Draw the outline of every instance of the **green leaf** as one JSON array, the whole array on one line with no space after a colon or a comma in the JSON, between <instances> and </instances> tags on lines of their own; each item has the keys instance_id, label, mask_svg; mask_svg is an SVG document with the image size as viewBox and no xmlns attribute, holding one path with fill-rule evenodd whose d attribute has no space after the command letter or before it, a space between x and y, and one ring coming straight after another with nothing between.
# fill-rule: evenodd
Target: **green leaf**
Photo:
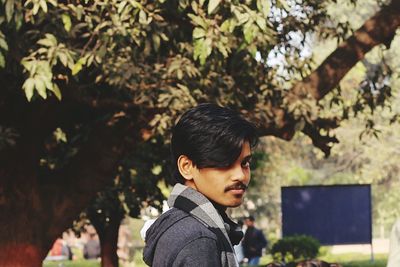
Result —
<instances>
[{"instance_id":1,"label":"green leaf","mask_svg":"<svg viewBox=\"0 0 400 267\"><path fill-rule=\"evenodd\" d=\"M22 64L24 68L28 71L30 71L30 70L32 66L32 62L28 60L25 58L24 57L21 61L21 66Z\"/></svg>"},{"instance_id":2,"label":"green leaf","mask_svg":"<svg viewBox=\"0 0 400 267\"><path fill-rule=\"evenodd\" d=\"M56 46L58 42L56 37L52 34L48 33L47 34L46 32L45 37L53 42L54 46Z\"/></svg>"},{"instance_id":3,"label":"green leaf","mask_svg":"<svg viewBox=\"0 0 400 267\"><path fill-rule=\"evenodd\" d=\"M179 6L183 9L187 9L185 8L189 6L189 0L179 0Z\"/></svg>"},{"instance_id":4,"label":"green leaf","mask_svg":"<svg viewBox=\"0 0 400 267\"><path fill-rule=\"evenodd\" d=\"M152 174L157 175L159 175L162 171L162 166L160 165L155 165L151 170Z\"/></svg>"},{"instance_id":5,"label":"green leaf","mask_svg":"<svg viewBox=\"0 0 400 267\"><path fill-rule=\"evenodd\" d=\"M4 50L8 51L8 45L6 41L4 41L6 40L0 37L0 48L4 49Z\"/></svg>"},{"instance_id":6,"label":"green leaf","mask_svg":"<svg viewBox=\"0 0 400 267\"><path fill-rule=\"evenodd\" d=\"M63 53L59 53L58 56L58 57L63 65L66 67L68 66L68 59L67 54L66 54L62 52Z\"/></svg>"},{"instance_id":7,"label":"green leaf","mask_svg":"<svg viewBox=\"0 0 400 267\"><path fill-rule=\"evenodd\" d=\"M238 21L238 25L241 25L247 22L248 22L250 17L248 13L240 13L239 11L235 10L234 13Z\"/></svg>"},{"instance_id":8,"label":"green leaf","mask_svg":"<svg viewBox=\"0 0 400 267\"><path fill-rule=\"evenodd\" d=\"M40 4L36 3L35 2L32 10L32 14L35 15L38 13L40 6Z\"/></svg>"},{"instance_id":9,"label":"green leaf","mask_svg":"<svg viewBox=\"0 0 400 267\"><path fill-rule=\"evenodd\" d=\"M74 65L71 71L73 76L80 72L82 69L84 64L86 64L86 58L84 57L82 58L80 58Z\"/></svg>"},{"instance_id":10,"label":"green leaf","mask_svg":"<svg viewBox=\"0 0 400 267\"><path fill-rule=\"evenodd\" d=\"M5 66L5 59L2 53L0 51L0 68L4 68Z\"/></svg>"},{"instance_id":11,"label":"green leaf","mask_svg":"<svg viewBox=\"0 0 400 267\"><path fill-rule=\"evenodd\" d=\"M255 45L251 45L248 49L253 58L255 58L257 53L257 47Z\"/></svg>"},{"instance_id":12,"label":"green leaf","mask_svg":"<svg viewBox=\"0 0 400 267\"><path fill-rule=\"evenodd\" d=\"M57 99L61 101L62 99L62 95L60 90L57 84L55 83L53 83L53 86L51 91L53 92Z\"/></svg>"},{"instance_id":13,"label":"green leaf","mask_svg":"<svg viewBox=\"0 0 400 267\"><path fill-rule=\"evenodd\" d=\"M208 38L207 39L201 38L200 39L196 39L196 40L194 43L194 59L199 59L201 65L204 65L206 60L211 53L212 51L212 40Z\"/></svg>"},{"instance_id":14,"label":"green leaf","mask_svg":"<svg viewBox=\"0 0 400 267\"><path fill-rule=\"evenodd\" d=\"M24 3L24 7L28 7L27 6L32 3L32 0L28 0Z\"/></svg>"},{"instance_id":15,"label":"green leaf","mask_svg":"<svg viewBox=\"0 0 400 267\"><path fill-rule=\"evenodd\" d=\"M208 14L210 14L217 8L221 1L222 0L210 0L208 6Z\"/></svg>"},{"instance_id":16,"label":"green leaf","mask_svg":"<svg viewBox=\"0 0 400 267\"><path fill-rule=\"evenodd\" d=\"M129 1L121 1L118 6L118 8L117 12L120 14L121 14L128 2Z\"/></svg>"},{"instance_id":17,"label":"green leaf","mask_svg":"<svg viewBox=\"0 0 400 267\"><path fill-rule=\"evenodd\" d=\"M7 22L10 22L13 16L14 12L14 0L7 0L5 6L5 13Z\"/></svg>"},{"instance_id":18,"label":"green leaf","mask_svg":"<svg viewBox=\"0 0 400 267\"><path fill-rule=\"evenodd\" d=\"M93 62L95 58L95 56L93 53L91 54L87 57L86 64L88 66L90 66ZM98 54L101 53L100 50Z\"/></svg>"},{"instance_id":19,"label":"green leaf","mask_svg":"<svg viewBox=\"0 0 400 267\"><path fill-rule=\"evenodd\" d=\"M231 27L231 23L232 23L230 19L226 20L225 20L220 27L220 29L222 32L226 32L229 31L230 27Z\"/></svg>"},{"instance_id":20,"label":"green leaf","mask_svg":"<svg viewBox=\"0 0 400 267\"><path fill-rule=\"evenodd\" d=\"M253 24L248 22L244 25L243 32L245 39L245 40L248 44L252 42L257 30L254 26Z\"/></svg>"},{"instance_id":21,"label":"green leaf","mask_svg":"<svg viewBox=\"0 0 400 267\"><path fill-rule=\"evenodd\" d=\"M25 94L27 98L28 101L32 101L31 100L33 96L34 90L34 79L32 78L28 78L24 83L22 87L22 88L25 92Z\"/></svg>"},{"instance_id":22,"label":"green leaf","mask_svg":"<svg viewBox=\"0 0 400 267\"><path fill-rule=\"evenodd\" d=\"M48 8L47 5L46 0L40 0L39 3L42 10L46 13L48 12Z\"/></svg>"},{"instance_id":23,"label":"green leaf","mask_svg":"<svg viewBox=\"0 0 400 267\"><path fill-rule=\"evenodd\" d=\"M24 16L22 12L19 12L15 13L14 17L14 21L16 26L15 27L17 31L19 31L24 23L25 23Z\"/></svg>"},{"instance_id":24,"label":"green leaf","mask_svg":"<svg viewBox=\"0 0 400 267\"><path fill-rule=\"evenodd\" d=\"M265 18L269 15L270 9L270 1L268 0L257 0L257 7L259 11L263 14L264 18Z\"/></svg>"},{"instance_id":25,"label":"green leaf","mask_svg":"<svg viewBox=\"0 0 400 267\"><path fill-rule=\"evenodd\" d=\"M195 40L194 45L194 52L193 56L196 61L199 57L201 53L202 47L202 43L204 42L204 38L199 39Z\"/></svg>"},{"instance_id":26,"label":"green leaf","mask_svg":"<svg viewBox=\"0 0 400 267\"><path fill-rule=\"evenodd\" d=\"M169 38L163 33L160 34L161 39L165 41L169 41Z\"/></svg>"},{"instance_id":27,"label":"green leaf","mask_svg":"<svg viewBox=\"0 0 400 267\"><path fill-rule=\"evenodd\" d=\"M37 44L47 47L53 47L55 46L54 43L50 40L46 38L44 39L40 39L37 43Z\"/></svg>"},{"instance_id":28,"label":"green leaf","mask_svg":"<svg viewBox=\"0 0 400 267\"><path fill-rule=\"evenodd\" d=\"M286 10L290 10L290 8L286 0L278 0L276 4L276 5L278 8L282 8Z\"/></svg>"},{"instance_id":29,"label":"green leaf","mask_svg":"<svg viewBox=\"0 0 400 267\"><path fill-rule=\"evenodd\" d=\"M67 14L62 14L61 17L63 22L64 28L68 33L71 29L72 24L70 16Z\"/></svg>"},{"instance_id":30,"label":"green leaf","mask_svg":"<svg viewBox=\"0 0 400 267\"><path fill-rule=\"evenodd\" d=\"M153 34L152 37L154 50L157 51L158 51L161 43L161 39L159 35L157 34Z\"/></svg>"},{"instance_id":31,"label":"green leaf","mask_svg":"<svg viewBox=\"0 0 400 267\"><path fill-rule=\"evenodd\" d=\"M148 24L147 21L147 16L144 10L140 10L139 13L139 23L142 24L146 25Z\"/></svg>"},{"instance_id":32,"label":"green leaf","mask_svg":"<svg viewBox=\"0 0 400 267\"><path fill-rule=\"evenodd\" d=\"M198 9L199 7L196 1L192 1L191 4L192 10L196 13L198 13Z\"/></svg>"},{"instance_id":33,"label":"green leaf","mask_svg":"<svg viewBox=\"0 0 400 267\"><path fill-rule=\"evenodd\" d=\"M57 141L59 142L61 141L65 143L67 142L67 138L66 134L61 128L57 128L53 133L54 136Z\"/></svg>"},{"instance_id":34,"label":"green leaf","mask_svg":"<svg viewBox=\"0 0 400 267\"><path fill-rule=\"evenodd\" d=\"M266 19L263 18L259 16L257 16L256 21L257 24L262 31L266 31L267 28Z\"/></svg>"},{"instance_id":35,"label":"green leaf","mask_svg":"<svg viewBox=\"0 0 400 267\"><path fill-rule=\"evenodd\" d=\"M193 30L193 39L196 39L204 37L206 34L205 30L203 28L197 27Z\"/></svg>"},{"instance_id":36,"label":"green leaf","mask_svg":"<svg viewBox=\"0 0 400 267\"><path fill-rule=\"evenodd\" d=\"M177 69L177 78L180 80L182 80L183 76L183 72L182 69Z\"/></svg>"},{"instance_id":37,"label":"green leaf","mask_svg":"<svg viewBox=\"0 0 400 267\"><path fill-rule=\"evenodd\" d=\"M45 83L41 77L39 76L35 76L34 81L35 88L39 95L44 99L46 99L47 98L46 87Z\"/></svg>"},{"instance_id":38,"label":"green leaf","mask_svg":"<svg viewBox=\"0 0 400 267\"><path fill-rule=\"evenodd\" d=\"M223 43L219 43L217 47L218 49L225 58L228 57L228 50L229 48L224 44Z\"/></svg>"},{"instance_id":39,"label":"green leaf","mask_svg":"<svg viewBox=\"0 0 400 267\"><path fill-rule=\"evenodd\" d=\"M84 13L83 7L82 5L78 5L76 8L76 14L77 20L81 20Z\"/></svg>"},{"instance_id":40,"label":"green leaf","mask_svg":"<svg viewBox=\"0 0 400 267\"><path fill-rule=\"evenodd\" d=\"M191 19L194 24L199 26L205 29L209 28L208 27L208 26L205 20L199 16L192 14L188 14L188 15Z\"/></svg>"}]
</instances>

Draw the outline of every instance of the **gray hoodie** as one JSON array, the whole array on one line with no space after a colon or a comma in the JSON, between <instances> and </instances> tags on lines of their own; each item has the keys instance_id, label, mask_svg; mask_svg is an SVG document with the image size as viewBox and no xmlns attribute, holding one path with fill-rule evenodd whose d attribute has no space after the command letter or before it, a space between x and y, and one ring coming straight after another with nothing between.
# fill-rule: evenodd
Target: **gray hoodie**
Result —
<instances>
[{"instance_id":1,"label":"gray hoodie","mask_svg":"<svg viewBox=\"0 0 400 267\"><path fill-rule=\"evenodd\" d=\"M188 267L192 266L201 267L217 267L221 266L221 250L218 241L217 236L198 220L194 218L189 214L179 209L173 208L160 216L152 226L146 231L146 245L144 249L143 256L144 261L150 266L157 267L172 267L183 266Z\"/></svg>"}]
</instances>

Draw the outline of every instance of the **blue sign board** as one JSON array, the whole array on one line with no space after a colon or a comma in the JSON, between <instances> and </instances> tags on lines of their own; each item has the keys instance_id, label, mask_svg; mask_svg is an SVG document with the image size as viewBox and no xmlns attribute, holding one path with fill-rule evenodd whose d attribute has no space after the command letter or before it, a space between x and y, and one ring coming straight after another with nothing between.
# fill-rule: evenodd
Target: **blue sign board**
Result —
<instances>
[{"instance_id":1,"label":"blue sign board","mask_svg":"<svg viewBox=\"0 0 400 267\"><path fill-rule=\"evenodd\" d=\"M303 234L312 236L320 241L321 245L348 244L371 244L372 240L371 195L371 189L370 185L334 185L332 186L304 186L282 187L281 191L282 203L282 214L283 236L289 236L297 234Z\"/></svg>"}]
</instances>

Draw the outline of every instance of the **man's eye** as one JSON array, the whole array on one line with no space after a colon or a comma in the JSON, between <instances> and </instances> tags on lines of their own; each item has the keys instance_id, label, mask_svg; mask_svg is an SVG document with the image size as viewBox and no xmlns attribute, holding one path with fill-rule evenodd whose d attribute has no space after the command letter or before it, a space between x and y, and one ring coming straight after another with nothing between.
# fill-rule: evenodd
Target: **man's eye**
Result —
<instances>
[{"instance_id":1,"label":"man's eye","mask_svg":"<svg viewBox=\"0 0 400 267\"><path fill-rule=\"evenodd\" d=\"M247 168L250 167L250 161L244 161L246 162L242 162L242 166L243 168Z\"/></svg>"}]
</instances>

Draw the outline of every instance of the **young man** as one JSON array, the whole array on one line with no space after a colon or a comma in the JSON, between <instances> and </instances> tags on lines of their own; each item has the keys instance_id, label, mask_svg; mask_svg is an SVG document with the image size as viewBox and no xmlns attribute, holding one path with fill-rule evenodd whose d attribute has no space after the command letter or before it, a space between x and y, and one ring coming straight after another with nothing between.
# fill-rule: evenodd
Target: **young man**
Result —
<instances>
[{"instance_id":1,"label":"young man","mask_svg":"<svg viewBox=\"0 0 400 267\"><path fill-rule=\"evenodd\" d=\"M244 238L242 242L244 254L244 257L248 259L248 266L258 266L260 259L262 255L262 249L267 246L267 241L262 231L255 227L255 218L252 216L248 216L245 221L247 228Z\"/></svg>"},{"instance_id":2,"label":"young man","mask_svg":"<svg viewBox=\"0 0 400 267\"><path fill-rule=\"evenodd\" d=\"M228 217L225 212L227 207L237 207L242 203L245 192L250 181L250 169L251 149L257 144L257 137L255 127L234 111L212 104L202 104L185 112L172 131L171 150L174 172L176 183L168 200L171 209L159 217L146 233L146 246L144 250L144 261L150 266L156 267L187 266L228 267L239 266L233 250L233 245L238 244L243 236L241 229L232 221Z\"/></svg>"}]
</instances>

